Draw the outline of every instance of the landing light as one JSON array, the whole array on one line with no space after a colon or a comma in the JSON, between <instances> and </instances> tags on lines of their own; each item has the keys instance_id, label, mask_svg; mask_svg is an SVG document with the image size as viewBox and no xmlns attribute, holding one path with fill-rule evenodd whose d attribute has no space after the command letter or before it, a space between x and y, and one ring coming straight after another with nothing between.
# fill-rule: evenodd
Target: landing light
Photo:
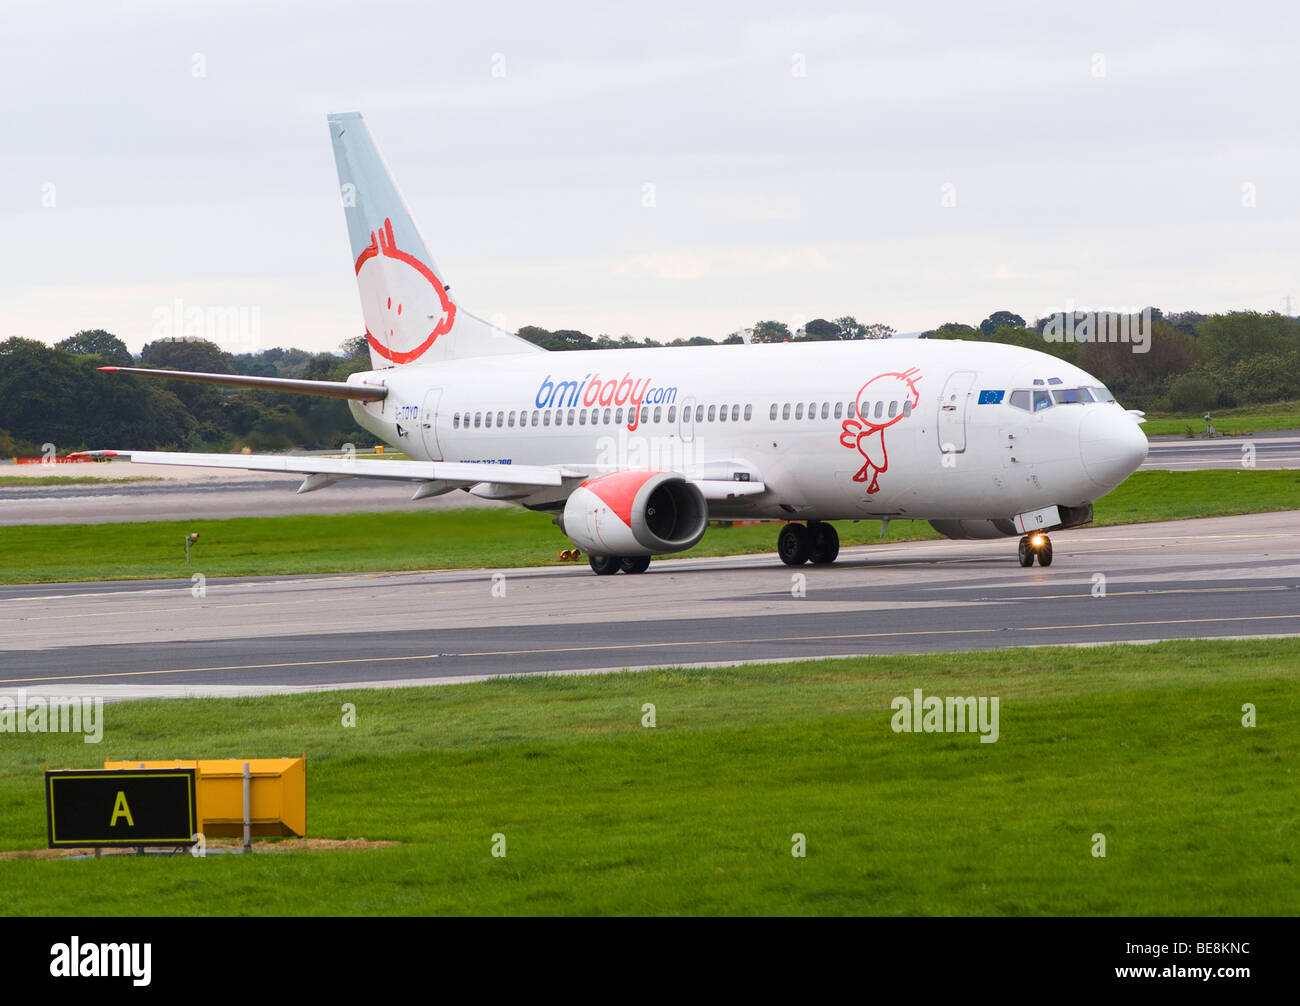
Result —
<instances>
[{"instance_id":1,"label":"landing light","mask_svg":"<svg viewBox=\"0 0 1300 1006\"><path fill-rule=\"evenodd\" d=\"M1030 542L1034 547L1038 547L1042 545L1044 541L1043 535L1035 535L1031 538Z\"/></svg>"}]
</instances>

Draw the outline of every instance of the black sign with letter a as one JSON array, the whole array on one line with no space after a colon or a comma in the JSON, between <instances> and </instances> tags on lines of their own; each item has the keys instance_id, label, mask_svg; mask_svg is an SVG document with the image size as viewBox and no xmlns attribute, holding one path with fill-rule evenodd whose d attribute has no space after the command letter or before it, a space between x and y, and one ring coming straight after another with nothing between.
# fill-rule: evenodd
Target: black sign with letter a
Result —
<instances>
[{"instance_id":1,"label":"black sign with letter a","mask_svg":"<svg viewBox=\"0 0 1300 1006\"><path fill-rule=\"evenodd\" d=\"M196 803L196 773L194 769L46 771L46 798L49 847L103 847L155 845L188 846L194 844L194 834L199 830Z\"/></svg>"}]
</instances>

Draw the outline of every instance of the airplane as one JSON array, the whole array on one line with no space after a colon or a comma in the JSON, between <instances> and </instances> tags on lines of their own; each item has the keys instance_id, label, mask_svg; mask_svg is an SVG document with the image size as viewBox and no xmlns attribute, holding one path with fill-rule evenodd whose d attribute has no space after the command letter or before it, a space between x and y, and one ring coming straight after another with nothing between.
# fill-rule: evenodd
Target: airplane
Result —
<instances>
[{"instance_id":1,"label":"airplane","mask_svg":"<svg viewBox=\"0 0 1300 1006\"><path fill-rule=\"evenodd\" d=\"M551 514L599 575L646 572L652 556L682 552L699 543L710 521L781 521L776 551L786 565L832 564L840 551L836 522L891 519L923 520L949 539L1020 537L1016 558L1023 567L1052 564L1051 530L1090 523L1093 503L1134 473L1148 453L1139 413L1126 412L1097 378L1046 353L1002 344L900 339L548 352L471 314L461 306L431 255L360 113L327 116L373 369L334 382L104 366L108 372L345 398L358 425L412 458L378 463L339 458L114 450L82 452L92 457L124 456L138 463L292 472L305 476L298 492L311 492L354 476L411 482L413 501L461 490Z\"/></svg>"}]
</instances>

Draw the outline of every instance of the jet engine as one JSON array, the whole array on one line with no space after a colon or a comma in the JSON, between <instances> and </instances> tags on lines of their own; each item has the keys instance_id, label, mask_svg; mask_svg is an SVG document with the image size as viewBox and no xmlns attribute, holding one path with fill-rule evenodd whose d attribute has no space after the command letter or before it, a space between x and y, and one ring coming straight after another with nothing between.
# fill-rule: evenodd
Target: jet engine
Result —
<instances>
[{"instance_id":1,"label":"jet engine","mask_svg":"<svg viewBox=\"0 0 1300 1006\"><path fill-rule=\"evenodd\" d=\"M644 556L685 551L698 543L707 528L708 514L706 502L700 489L678 474L666 472L629 471L609 474L585 481L569 495L559 524L564 533L589 555Z\"/></svg>"}]
</instances>

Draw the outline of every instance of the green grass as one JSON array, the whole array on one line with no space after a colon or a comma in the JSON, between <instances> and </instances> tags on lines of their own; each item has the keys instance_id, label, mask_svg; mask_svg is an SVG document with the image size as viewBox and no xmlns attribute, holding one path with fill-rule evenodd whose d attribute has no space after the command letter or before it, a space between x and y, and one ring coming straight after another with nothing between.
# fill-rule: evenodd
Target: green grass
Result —
<instances>
[{"instance_id":1,"label":"green grass","mask_svg":"<svg viewBox=\"0 0 1300 1006\"><path fill-rule=\"evenodd\" d=\"M1237 436L1258 432L1300 429L1300 401L1284 401L1275 403L1257 404L1222 410L1210 410L1217 434ZM1202 413L1192 414L1164 415L1149 414L1142 428L1147 436L1168 435L1203 436L1206 428Z\"/></svg>"},{"instance_id":2,"label":"green grass","mask_svg":"<svg viewBox=\"0 0 1300 1006\"><path fill-rule=\"evenodd\" d=\"M316 515L165 522L0 527L0 582L13 583L142 578L190 577L196 571L208 576L274 575L454 568L506 568L551 564L570 543L545 515L519 510L413 511L372 514ZM1300 505L1300 473L1290 471L1236 470L1229 471L1139 472L1095 505L1098 525L1295 509ZM775 524L711 528L689 557L771 552L775 546ZM878 542L879 522L837 522L844 547ZM939 538L925 522L893 521L886 542ZM191 532L201 533L188 566L184 558L184 537Z\"/></svg>"},{"instance_id":3,"label":"green grass","mask_svg":"<svg viewBox=\"0 0 1300 1006\"><path fill-rule=\"evenodd\" d=\"M242 699L126 703L105 708L105 742L95 747L67 735L0 735L0 849L44 846L43 767L93 767L104 759L308 755L309 836L399 841L401 846L348 852L68 861L0 861L6 914L213 914L628 913L1293 915L1300 904L1296 843L1300 835L1300 639L1020 650L919 657L883 657L708 670L514 679L450 687ZM920 687L926 695L998 696L1000 739L983 745L975 734L894 733L890 700ZM357 726L340 726L343 702L356 703ZM791 857L793 834L806 835L807 858ZM1242 727L1242 704L1257 709L1258 726ZM506 835L506 858L489 854L496 833ZM656 705L656 728L640 725L647 701ZM1106 858L1091 855L1096 833L1106 836Z\"/></svg>"},{"instance_id":4,"label":"green grass","mask_svg":"<svg viewBox=\"0 0 1300 1006\"><path fill-rule=\"evenodd\" d=\"M0 476L0 486L40 486L86 484L114 484L155 481L162 481L158 476L131 476L108 478L89 476Z\"/></svg>"}]
</instances>

